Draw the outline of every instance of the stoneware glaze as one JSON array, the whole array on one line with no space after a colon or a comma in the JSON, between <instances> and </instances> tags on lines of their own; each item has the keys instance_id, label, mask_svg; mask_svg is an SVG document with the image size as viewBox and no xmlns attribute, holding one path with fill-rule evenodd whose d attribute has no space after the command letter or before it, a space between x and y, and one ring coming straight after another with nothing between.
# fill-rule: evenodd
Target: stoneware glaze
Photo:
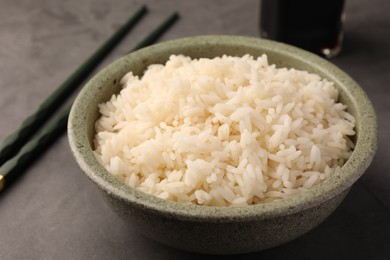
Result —
<instances>
[{"instance_id":1,"label":"stoneware glaze","mask_svg":"<svg viewBox=\"0 0 390 260\"><path fill-rule=\"evenodd\" d=\"M371 104L365 93L354 80L341 70L327 61L315 55L297 48L280 43L255 38L234 36L213 36L183 38L158 44L137 51L119 59L101 71L85 85L73 105L68 124L68 131L70 146L77 162L82 170L102 192L103 196L114 211L134 228L144 235L162 243L174 247L195 252L215 254L233 254L253 252L277 246L300 236L315 227L334 211L344 198L352 185L364 172L370 163L376 150L377 140L377 126L375 113ZM292 67L316 73L334 82L340 93L340 100L348 106L348 110L357 120L354 141L356 145L351 157L337 173L321 184L307 192L285 199L263 204L240 207L215 207L191 205L163 200L128 187L107 172L95 158L92 152L95 120L99 117L97 105L108 100L112 94L120 92L120 80L129 70L140 76L149 64L165 62L171 54L184 54L195 58L220 56L224 54L239 56L250 54L256 56L267 53L270 64L274 63L279 67Z\"/></svg>"}]
</instances>

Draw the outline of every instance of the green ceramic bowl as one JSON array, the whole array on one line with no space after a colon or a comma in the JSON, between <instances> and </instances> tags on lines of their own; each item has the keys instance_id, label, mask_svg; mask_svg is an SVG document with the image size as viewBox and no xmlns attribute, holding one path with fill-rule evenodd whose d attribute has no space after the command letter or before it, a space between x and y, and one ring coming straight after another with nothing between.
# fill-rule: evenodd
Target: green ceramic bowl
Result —
<instances>
[{"instance_id":1,"label":"green ceramic bowl","mask_svg":"<svg viewBox=\"0 0 390 260\"><path fill-rule=\"evenodd\" d=\"M376 150L377 140L377 129L376 116L372 106L365 93L351 77L329 62L317 56L297 48L276 42L254 38L233 36L199 36L165 42L137 51L119 59L104 69L86 84L75 101L71 111L68 126L69 142L75 158L83 172L96 184L109 204L116 213L142 234L166 245L195 252L217 254L233 254L257 251L277 246L298 237L315 227L334 211L344 198L353 184L364 172L370 163ZM310 191L285 199L263 204L240 207L215 207L191 205L160 199L127 186L108 173L92 154L92 140L94 136L94 122L99 117L97 105L108 100L112 94L120 92L121 86L118 82L129 70L140 76L149 64L165 62L171 54L185 54L194 58L219 56L224 54L240 56L247 54L258 56L264 53L268 54L269 62L281 66L292 67L316 73L334 82L339 90L341 101L348 106L348 110L357 120L355 142L356 146L351 156L340 171Z\"/></svg>"}]
</instances>

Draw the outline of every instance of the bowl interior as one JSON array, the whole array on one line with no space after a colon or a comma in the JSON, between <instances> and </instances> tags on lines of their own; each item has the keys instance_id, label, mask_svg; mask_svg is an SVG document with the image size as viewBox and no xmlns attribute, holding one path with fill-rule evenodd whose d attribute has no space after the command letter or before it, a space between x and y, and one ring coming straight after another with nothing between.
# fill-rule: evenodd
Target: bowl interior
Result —
<instances>
[{"instance_id":1,"label":"bowl interior","mask_svg":"<svg viewBox=\"0 0 390 260\"><path fill-rule=\"evenodd\" d=\"M377 127L375 113L369 100L364 92L354 80L341 70L327 61L315 55L300 49L280 43L255 38L234 36L199 36L170 41L154 45L135 52L119 59L98 73L81 91L73 105L68 124L70 145L77 161L82 169L90 179L106 192L114 194L121 199L159 211L163 214L175 214L185 218L192 217L203 218L211 216L219 220L226 218L232 219L253 218L265 218L283 214L291 214L318 205L342 192L352 185L363 173L371 161L376 149ZM216 207L189 205L160 199L128 187L119 181L105 170L94 157L92 151L93 140L95 132L94 123L99 116L97 105L108 100L114 94L118 93L121 88L120 80L129 70L140 76L149 64L164 63L173 54L182 54L195 58L205 57L210 58L223 55L241 56L248 54L258 57L263 53L267 54L269 63L282 67L294 68L315 73L334 82L340 93L340 101L348 106L348 110L357 120L354 141L356 146L352 155L339 172L310 191L278 201L245 207Z\"/></svg>"}]
</instances>

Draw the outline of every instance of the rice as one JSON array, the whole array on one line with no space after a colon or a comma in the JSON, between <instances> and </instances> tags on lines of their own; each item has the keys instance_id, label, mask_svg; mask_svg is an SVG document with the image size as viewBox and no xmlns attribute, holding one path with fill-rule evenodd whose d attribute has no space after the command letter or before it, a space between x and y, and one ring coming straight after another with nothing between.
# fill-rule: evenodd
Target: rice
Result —
<instances>
[{"instance_id":1,"label":"rice","mask_svg":"<svg viewBox=\"0 0 390 260\"><path fill-rule=\"evenodd\" d=\"M101 116L96 122L95 148L94 153L107 170L129 186L164 199L201 205L226 206L258 204L284 198L306 191L326 180L340 168L350 156L354 145L348 136L354 135L355 118L346 111L346 106L338 101L338 92L333 83L315 74L295 69L281 68L269 64L266 55L255 58L249 55L241 57L224 56L211 59L194 59L181 55L172 55L165 64L154 64L149 66L142 77L134 76L131 71L121 79L122 89L118 95L113 95L109 101L98 106Z\"/></svg>"}]
</instances>

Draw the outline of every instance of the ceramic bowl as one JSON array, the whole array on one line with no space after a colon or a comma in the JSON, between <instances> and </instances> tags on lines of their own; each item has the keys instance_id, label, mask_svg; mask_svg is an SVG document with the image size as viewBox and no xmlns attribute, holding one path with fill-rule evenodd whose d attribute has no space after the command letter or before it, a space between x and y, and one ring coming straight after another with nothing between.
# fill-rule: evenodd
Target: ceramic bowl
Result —
<instances>
[{"instance_id":1,"label":"ceramic bowl","mask_svg":"<svg viewBox=\"0 0 390 260\"><path fill-rule=\"evenodd\" d=\"M375 113L369 100L360 86L347 74L329 62L315 55L291 46L271 41L248 37L232 36L219 36L213 35L184 38L161 43L139 50L121 58L105 68L89 81L79 94L74 103L69 117L68 130L70 146L75 158L81 169L100 190L110 206L117 214L141 233L150 238L173 247L200 253L219 254L233 254L253 252L277 246L296 238L314 228L334 211L344 198L353 184L364 172L370 163L376 150L377 140L377 126ZM340 101L348 106L348 110L356 119L356 133L354 140L356 146L350 158L339 171L324 182L307 192L277 201L255 205L239 207L216 207L192 205L164 200L131 188L122 183L109 173L105 169L95 158L92 152L92 141L95 133L94 124L99 115L97 105L108 100L112 94L120 92L120 80L129 70L140 76L149 64L164 63L171 54L183 54L195 58L220 56L224 54L239 56L250 54L256 56L267 53L270 63L285 67L292 67L318 74L334 82L340 93Z\"/></svg>"}]
</instances>

